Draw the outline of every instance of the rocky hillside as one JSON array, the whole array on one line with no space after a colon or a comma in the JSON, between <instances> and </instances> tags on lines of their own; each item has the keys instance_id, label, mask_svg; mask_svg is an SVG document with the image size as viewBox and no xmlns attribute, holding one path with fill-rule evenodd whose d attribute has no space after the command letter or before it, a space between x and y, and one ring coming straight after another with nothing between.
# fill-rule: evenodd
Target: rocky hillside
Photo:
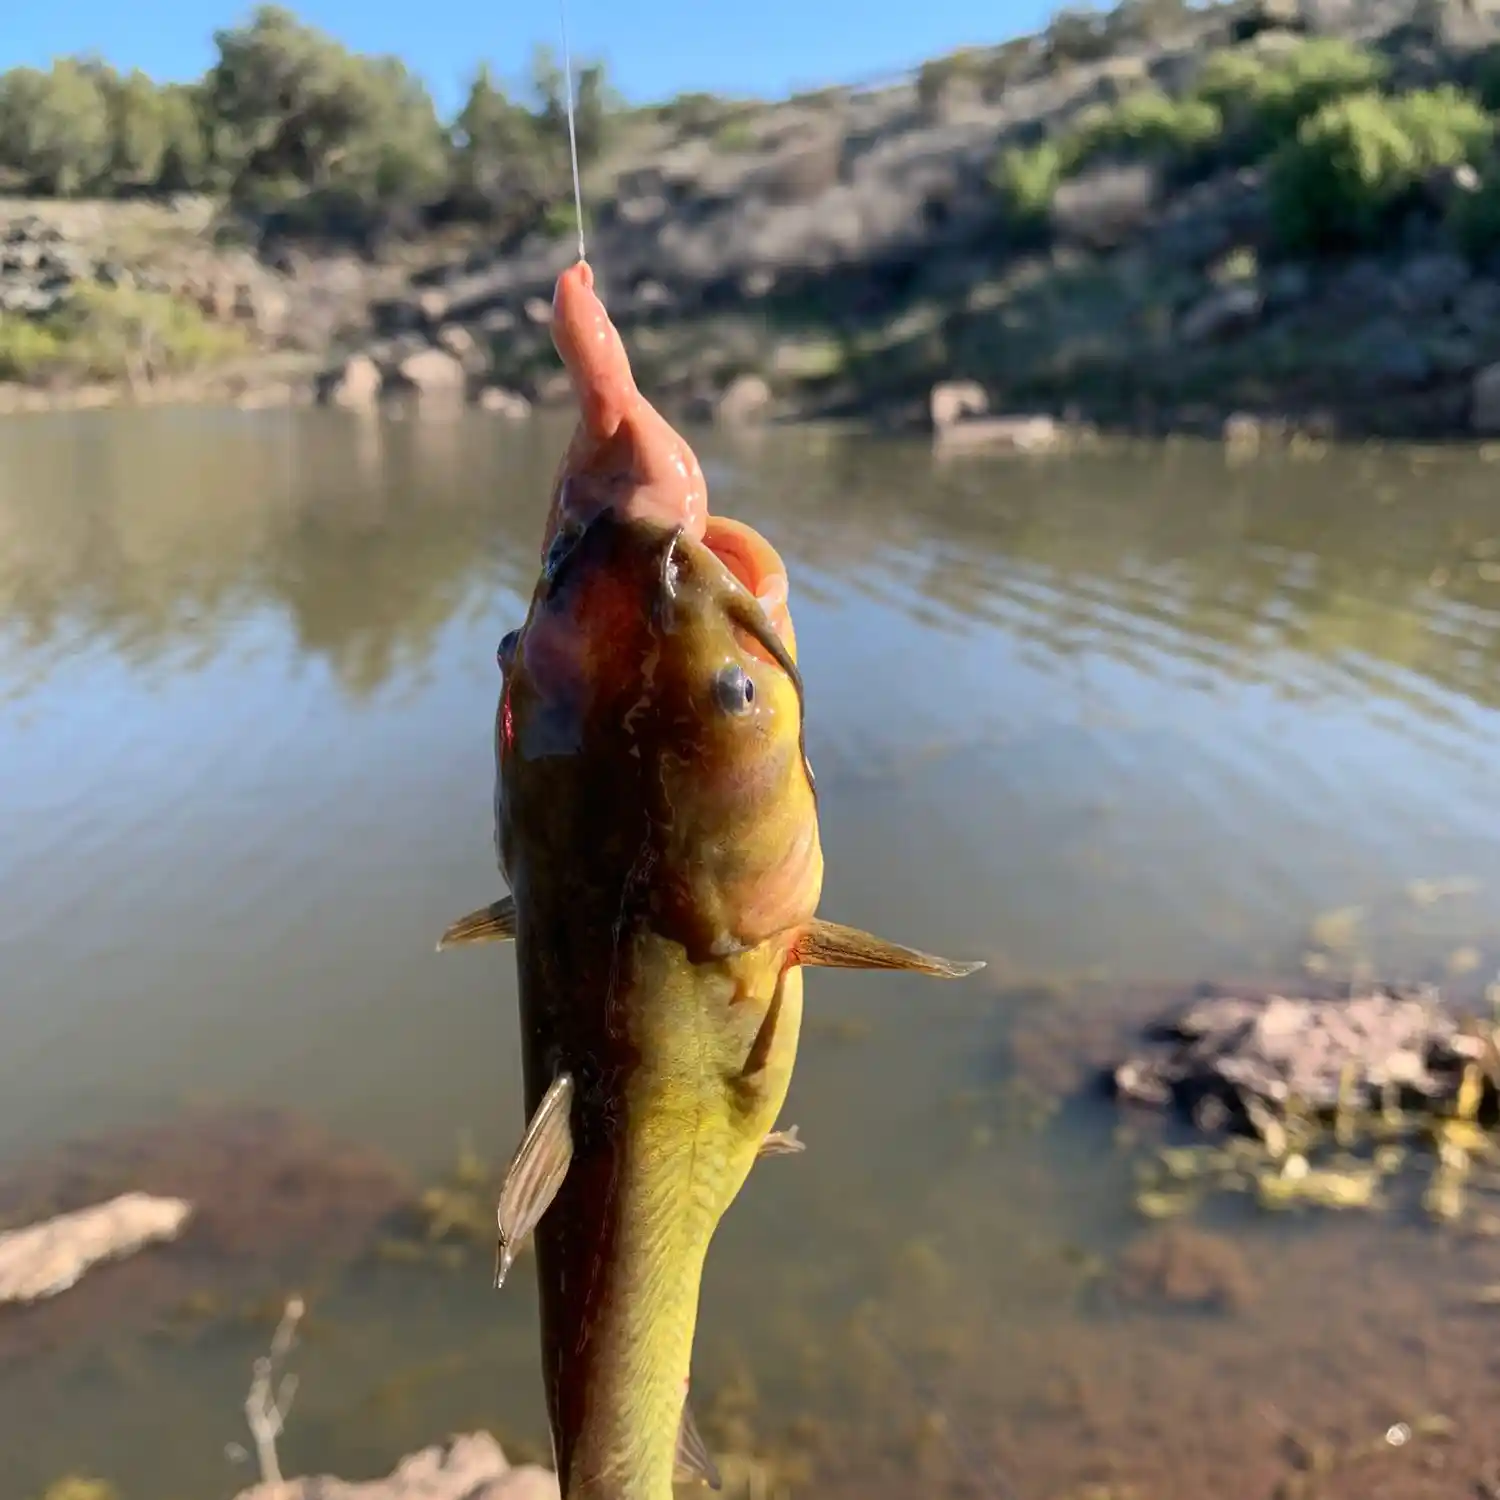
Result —
<instances>
[{"instance_id":1,"label":"rocky hillside","mask_svg":"<svg viewBox=\"0 0 1500 1500\"><path fill-rule=\"evenodd\" d=\"M939 382L973 382L992 409L1067 412L1144 427L1219 426L1233 413L1366 431L1500 432L1500 173L1493 164L1500 85L1500 7L1487 0L1267 0L1192 10L1133 0L1109 15L1062 15L1044 34L931 62L910 79L760 104L694 97L617 117L587 183L589 255L647 387L671 406L734 417L857 414L919 421ZM190 301L196 319L234 333L235 379L250 386L269 356L321 370L290 389L346 404L472 396L512 413L561 395L546 325L551 281L575 250L563 222L498 249L474 229L419 243L384 265L261 243L258 254L216 249L207 227L178 226L172 273L135 271L141 255L114 241L79 250L77 232L32 208L0 235L0 374L24 378L67 362L16 358L18 324L53 329L83 283ZM226 365L172 354L162 338L153 345L161 372Z\"/></svg>"}]
</instances>

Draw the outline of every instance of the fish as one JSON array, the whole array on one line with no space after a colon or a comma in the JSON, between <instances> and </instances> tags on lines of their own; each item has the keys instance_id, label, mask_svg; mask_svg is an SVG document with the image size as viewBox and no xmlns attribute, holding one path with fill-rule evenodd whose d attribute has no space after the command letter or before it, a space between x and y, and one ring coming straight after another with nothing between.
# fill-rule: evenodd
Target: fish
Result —
<instances>
[{"instance_id":1,"label":"fish","mask_svg":"<svg viewBox=\"0 0 1500 1500\"><path fill-rule=\"evenodd\" d=\"M798 1128L776 1129L796 1060L806 967L902 970L957 979L984 966L951 961L818 917L824 865L785 565L767 540L746 524L710 514L701 467L691 448L637 388L622 341L582 260L557 279L553 339L578 400L580 419L557 472L544 525L540 572L523 625L502 640L495 732L495 844L509 894L450 925L438 948L514 943L527 1126L506 1172L497 1209L496 1285L529 1241L536 1263L546 1403L562 1500L671 1500L674 1481L720 1482L687 1400L701 1281L711 1238L759 1159L803 1150Z\"/></svg>"}]
</instances>

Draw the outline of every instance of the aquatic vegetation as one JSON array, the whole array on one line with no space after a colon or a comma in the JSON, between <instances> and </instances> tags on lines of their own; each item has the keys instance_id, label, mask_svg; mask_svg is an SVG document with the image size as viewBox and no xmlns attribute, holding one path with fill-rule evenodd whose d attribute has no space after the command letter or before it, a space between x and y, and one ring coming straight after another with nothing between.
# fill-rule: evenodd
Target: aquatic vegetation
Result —
<instances>
[{"instance_id":1,"label":"aquatic vegetation","mask_svg":"<svg viewBox=\"0 0 1500 1500\"><path fill-rule=\"evenodd\" d=\"M1240 1099L1246 1133L1229 1133L1209 1142L1151 1148L1137 1160L1135 1208L1146 1219L1162 1219L1190 1214L1211 1193L1247 1193L1265 1210L1382 1210L1399 1200L1399 1186L1425 1167L1420 1207L1434 1222L1453 1223L1465 1218L1474 1191L1500 1193L1500 1136L1495 1131L1497 1062L1500 1057L1500 1028L1473 1023L1454 1040L1458 1056L1469 1052L1484 1060L1463 1063L1452 1098L1444 1105L1429 1099L1403 1103L1401 1087L1388 1078L1373 1104L1353 1062L1344 1063L1332 1107L1289 1094L1277 1104L1248 1091ZM1122 1149L1140 1150L1133 1138Z\"/></svg>"},{"instance_id":2,"label":"aquatic vegetation","mask_svg":"<svg viewBox=\"0 0 1500 1500\"><path fill-rule=\"evenodd\" d=\"M118 1492L114 1486L105 1480L81 1475L67 1475L50 1484L40 1500L118 1500Z\"/></svg>"}]
</instances>

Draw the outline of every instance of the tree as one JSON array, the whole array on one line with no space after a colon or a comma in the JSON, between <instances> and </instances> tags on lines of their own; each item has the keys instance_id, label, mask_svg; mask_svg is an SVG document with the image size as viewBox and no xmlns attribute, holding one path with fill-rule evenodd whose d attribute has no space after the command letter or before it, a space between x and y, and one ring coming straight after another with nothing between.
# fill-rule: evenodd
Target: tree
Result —
<instances>
[{"instance_id":1,"label":"tree","mask_svg":"<svg viewBox=\"0 0 1500 1500\"><path fill-rule=\"evenodd\" d=\"M216 33L219 56L205 81L205 101L215 129L214 154L226 168L230 201L244 208L317 213L322 206L342 217L365 217L371 222L424 205L441 194L445 172L445 143L429 94L398 59L359 57L278 7L262 6L246 26Z\"/></svg>"},{"instance_id":2,"label":"tree","mask_svg":"<svg viewBox=\"0 0 1500 1500\"><path fill-rule=\"evenodd\" d=\"M75 196L100 184L107 176L112 150L109 108L93 68L75 59L61 59L46 73L30 68L17 68L0 78L0 136L5 162L32 192L62 197Z\"/></svg>"},{"instance_id":3,"label":"tree","mask_svg":"<svg viewBox=\"0 0 1500 1500\"><path fill-rule=\"evenodd\" d=\"M170 84L161 89L159 99L163 148L157 181L159 186L169 192L203 191L213 184L215 163L204 112L202 93L200 85Z\"/></svg>"},{"instance_id":4,"label":"tree","mask_svg":"<svg viewBox=\"0 0 1500 1500\"><path fill-rule=\"evenodd\" d=\"M479 68L452 131L452 186L455 205L460 212L494 221L520 210L522 216L536 212L544 195L545 180L543 142L534 116L507 96L495 82L487 63Z\"/></svg>"},{"instance_id":5,"label":"tree","mask_svg":"<svg viewBox=\"0 0 1500 1500\"><path fill-rule=\"evenodd\" d=\"M108 171L113 189L154 186L160 177L167 144L163 93L148 76L136 69L123 78L111 68L100 68L96 74L96 82L105 100L110 122L111 150Z\"/></svg>"}]
</instances>

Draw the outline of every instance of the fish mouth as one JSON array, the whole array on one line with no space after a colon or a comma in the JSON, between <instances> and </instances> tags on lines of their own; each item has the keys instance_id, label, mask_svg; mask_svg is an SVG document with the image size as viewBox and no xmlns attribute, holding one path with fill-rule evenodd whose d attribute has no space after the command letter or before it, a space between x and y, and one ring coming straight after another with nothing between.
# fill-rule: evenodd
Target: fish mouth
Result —
<instances>
[{"instance_id":1,"label":"fish mouth","mask_svg":"<svg viewBox=\"0 0 1500 1500\"><path fill-rule=\"evenodd\" d=\"M785 566L773 546L754 528L746 523L722 516L710 516L702 541L704 545L763 607L773 620L787 608L788 584Z\"/></svg>"}]
</instances>

